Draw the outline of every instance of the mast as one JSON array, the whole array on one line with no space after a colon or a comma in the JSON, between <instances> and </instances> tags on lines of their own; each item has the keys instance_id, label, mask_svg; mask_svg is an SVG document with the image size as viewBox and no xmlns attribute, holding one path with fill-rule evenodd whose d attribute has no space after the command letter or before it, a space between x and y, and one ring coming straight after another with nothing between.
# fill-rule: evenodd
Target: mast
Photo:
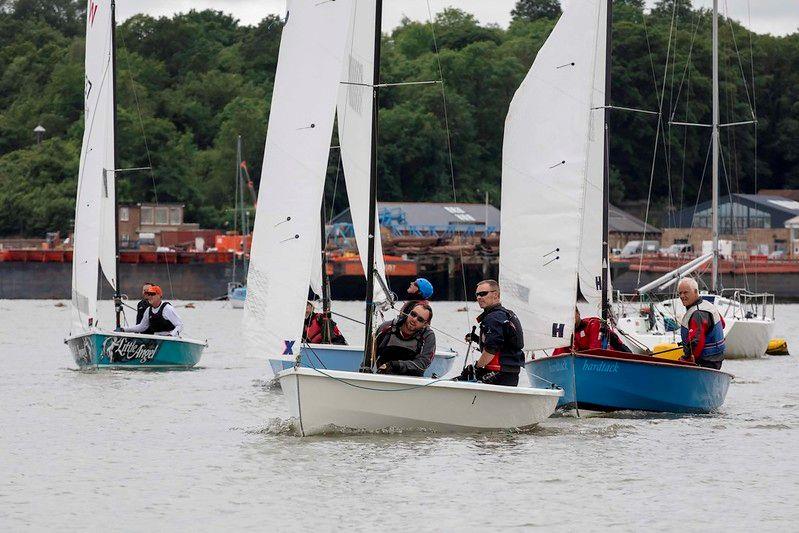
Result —
<instances>
[{"instance_id":1,"label":"mast","mask_svg":"<svg viewBox=\"0 0 799 533\"><path fill-rule=\"evenodd\" d=\"M113 178L116 183L116 169L119 168L117 157L116 145L118 124L117 117L117 88L116 65L116 51L115 40L116 28L115 10L116 2L111 0L111 43L112 65L111 73L112 85L112 114L114 142L112 147L113 151ZM115 320L117 329L121 327L121 317L123 313L121 294L121 285L119 263L120 256L119 249L119 210L116 192L114 195L114 218L115 224L114 233L115 255L115 292L114 296L115 308Z\"/></svg>"},{"instance_id":2,"label":"mast","mask_svg":"<svg viewBox=\"0 0 799 533\"><path fill-rule=\"evenodd\" d=\"M374 284L376 200L377 175L378 94L380 79L380 62L382 27L382 0L376 0L375 11L374 51L372 85L372 119L371 142L369 204L367 242L366 303L364 357L361 370L365 371L371 367L373 353L372 338L373 317L375 305L373 300Z\"/></svg>"},{"instance_id":3,"label":"mast","mask_svg":"<svg viewBox=\"0 0 799 533\"><path fill-rule=\"evenodd\" d=\"M719 81L718 58L719 37L718 32L718 0L713 0L712 37L713 41L712 64L712 97L713 101L712 120L712 229L713 258L711 276L711 292L716 293L718 289L719 238L718 219L719 157Z\"/></svg>"},{"instance_id":4,"label":"mast","mask_svg":"<svg viewBox=\"0 0 799 533\"><path fill-rule=\"evenodd\" d=\"M608 256L609 224L609 122L611 99L611 72L612 28L612 0L607 0L606 27L605 74L604 126L603 198L602 241L602 247L601 298L601 317L604 325L607 321L609 313L608 288L609 287Z\"/></svg>"},{"instance_id":5,"label":"mast","mask_svg":"<svg viewBox=\"0 0 799 533\"><path fill-rule=\"evenodd\" d=\"M320 217L321 252L321 291L323 314L324 318L323 325L323 342L330 342L331 337L330 324L331 302L329 278L327 274L326 237L326 219L325 215L326 209L326 202L323 194Z\"/></svg>"},{"instance_id":6,"label":"mast","mask_svg":"<svg viewBox=\"0 0 799 533\"><path fill-rule=\"evenodd\" d=\"M240 206L241 212L240 216L241 220L242 242L242 252L243 268L244 272L241 280L246 282L246 277L248 268L247 259L247 251L246 238L249 231L244 200L244 186L242 167L242 140L241 135L237 135L237 142L237 198ZM235 255L234 262L235 264Z\"/></svg>"}]
</instances>

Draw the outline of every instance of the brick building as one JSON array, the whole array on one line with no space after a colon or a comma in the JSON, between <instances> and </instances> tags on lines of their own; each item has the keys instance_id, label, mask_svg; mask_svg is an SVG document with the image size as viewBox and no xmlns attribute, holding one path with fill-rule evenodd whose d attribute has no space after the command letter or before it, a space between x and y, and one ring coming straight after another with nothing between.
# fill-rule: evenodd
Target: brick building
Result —
<instances>
[{"instance_id":1,"label":"brick building","mask_svg":"<svg viewBox=\"0 0 799 533\"><path fill-rule=\"evenodd\" d=\"M173 246L176 241L174 232L199 232L199 223L184 223L184 205L176 203L141 203L133 205L118 205L118 233L119 245L121 249L135 249L144 247ZM189 240L193 239L187 234ZM163 235L167 232L171 235Z\"/></svg>"}]
</instances>

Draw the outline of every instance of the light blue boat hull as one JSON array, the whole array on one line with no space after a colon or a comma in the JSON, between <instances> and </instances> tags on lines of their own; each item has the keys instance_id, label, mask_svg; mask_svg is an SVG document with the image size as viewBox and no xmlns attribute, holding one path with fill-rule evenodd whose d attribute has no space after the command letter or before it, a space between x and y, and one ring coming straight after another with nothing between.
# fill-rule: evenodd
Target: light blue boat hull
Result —
<instances>
[{"instance_id":1,"label":"light blue boat hull","mask_svg":"<svg viewBox=\"0 0 799 533\"><path fill-rule=\"evenodd\" d=\"M301 367L310 367L324 369L358 372L363 358L363 349L338 345L305 345L300 348ZM430 377L434 375L441 377L447 376L452 370L457 354L453 352L439 352L435 356L430 366L425 373L425 377ZM270 364L275 375L279 372L294 366L294 362L289 360L275 359L270 359Z\"/></svg>"},{"instance_id":2,"label":"light blue boat hull","mask_svg":"<svg viewBox=\"0 0 799 533\"><path fill-rule=\"evenodd\" d=\"M600 411L633 410L674 413L707 413L715 411L723 404L733 376L725 372L644 356L597 350L589 353L569 354L539 358L527 363L525 367L533 387L547 387L551 381L564 389L564 396L559 400L558 407L575 407Z\"/></svg>"},{"instance_id":3,"label":"light blue boat hull","mask_svg":"<svg viewBox=\"0 0 799 533\"><path fill-rule=\"evenodd\" d=\"M196 365L200 360L205 344L197 341L160 336L123 333L107 333L93 332L69 338L65 342L69 347L76 364L81 368L96 368L100 367L137 369L176 368L190 368Z\"/></svg>"}]
</instances>

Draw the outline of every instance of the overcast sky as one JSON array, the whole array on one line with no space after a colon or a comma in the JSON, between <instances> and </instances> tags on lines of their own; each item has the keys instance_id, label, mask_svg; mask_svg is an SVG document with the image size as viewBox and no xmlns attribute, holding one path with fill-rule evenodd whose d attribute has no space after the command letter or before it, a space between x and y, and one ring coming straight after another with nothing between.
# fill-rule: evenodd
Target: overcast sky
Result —
<instances>
[{"instance_id":1,"label":"overcast sky","mask_svg":"<svg viewBox=\"0 0 799 533\"><path fill-rule=\"evenodd\" d=\"M169 15L194 9L214 9L230 13L244 24L255 25L268 14L285 14L285 0L137 0L118 2L119 18L126 18L136 13L144 13L154 16ZM796 32L799 27L799 0L719 0L720 10L747 26L751 26L756 32L784 35ZM430 5L434 12L450 6L457 7L473 14L483 23L494 23L507 27L515 0L429 0ZM388 0L384 0L384 30L397 26L404 15L421 21L428 19L428 0ZM694 7L710 7L713 0L693 0ZM646 0L647 5L652 6L656 0ZM576 2L581 0L561 0L564 5L567 1Z\"/></svg>"}]
</instances>

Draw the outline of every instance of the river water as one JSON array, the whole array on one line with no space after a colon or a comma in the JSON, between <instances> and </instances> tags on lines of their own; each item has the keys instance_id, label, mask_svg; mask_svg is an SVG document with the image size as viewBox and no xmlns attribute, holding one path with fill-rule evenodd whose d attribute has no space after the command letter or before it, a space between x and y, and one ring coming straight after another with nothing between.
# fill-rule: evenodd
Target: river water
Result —
<instances>
[{"instance_id":1,"label":"river water","mask_svg":"<svg viewBox=\"0 0 799 533\"><path fill-rule=\"evenodd\" d=\"M658 416L629 413L589 418L553 417L532 431L466 435L424 434L367 434L301 438L294 436L282 395L264 384L265 362L241 356L240 313L219 302L200 302L193 308L180 308L189 336L210 340L199 369L173 372L77 371L62 340L69 325L69 310L59 301L0 301L0 530L249 530L346 529L355 531L390 530L476 530L541 527L557 530L797 530L799 519L799 361L792 356L725 362L724 369L736 374L721 412L705 416ZM476 314L474 303L435 303L434 326L461 339ZM799 352L799 305L778 306L778 332ZM351 316L360 316L361 303L341 302L335 309ZM355 324L340 320L343 331L354 343L362 338ZM439 332L439 347L460 346ZM102 302L105 316L111 317L110 304Z\"/></svg>"}]
</instances>

